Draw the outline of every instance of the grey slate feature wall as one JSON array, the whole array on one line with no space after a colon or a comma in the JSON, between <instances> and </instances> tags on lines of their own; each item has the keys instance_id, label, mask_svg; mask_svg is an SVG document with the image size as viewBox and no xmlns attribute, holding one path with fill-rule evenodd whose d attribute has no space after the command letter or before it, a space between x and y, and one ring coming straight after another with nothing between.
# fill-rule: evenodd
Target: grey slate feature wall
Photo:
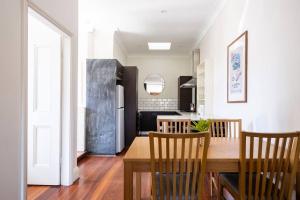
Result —
<instances>
[{"instance_id":1,"label":"grey slate feature wall","mask_svg":"<svg viewBox=\"0 0 300 200\"><path fill-rule=\"evenodd\" d=\"M98 60L96 59L87 59L86 96L87 94L86 101L86 145L87 151L93 154L100 154L111 155L116 153L116 138L115 134L116 130L115 123L116 125L116 80L117 60L105 59Z\"/></svg>"}]
</instances>

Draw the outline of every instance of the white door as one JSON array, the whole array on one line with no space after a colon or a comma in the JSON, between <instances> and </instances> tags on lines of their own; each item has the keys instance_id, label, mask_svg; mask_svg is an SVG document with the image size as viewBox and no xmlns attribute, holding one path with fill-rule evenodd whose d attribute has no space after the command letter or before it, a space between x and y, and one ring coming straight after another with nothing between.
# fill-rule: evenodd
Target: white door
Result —
<instances>
[{"instance_id":1,"label":"white door","mask_svg":"<svg viewBox=\"0 0 300 200\"><path fill-rule=\"evenodd\" d=\"M45 185L60 185L60 170L61 116L61 35L53 29L30 14L28 17L28 180L28 184Z\"/></svg>"}]
</instances>

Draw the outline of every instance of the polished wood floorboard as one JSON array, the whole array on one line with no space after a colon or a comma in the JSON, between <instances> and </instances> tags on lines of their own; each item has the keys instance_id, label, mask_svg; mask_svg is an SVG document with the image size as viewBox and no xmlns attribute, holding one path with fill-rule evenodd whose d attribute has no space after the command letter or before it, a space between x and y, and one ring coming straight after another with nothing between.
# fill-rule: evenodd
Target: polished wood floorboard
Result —
<instances>
[{"instance_id":1,"label":"polished wood floorboard","mask_svg":"<svg viewBox=\"0 0 300 200\"><path fill-rule=\"evenodd\" d=\"M106 157L88 156L84 158L79 162L80 178L73 185L68 187L62 186L28 186L27 195L28 200L123 200L123 173L124 175L123 166L122 155L114 157ZM142 200L150 199L150 175L143 173L142 178ZM204 196L204 200L208 200L211 199L209 193L209 184L206 179L206 184ZM215 195L212 199L216 199Z\"/></svg>"}]
</instances>

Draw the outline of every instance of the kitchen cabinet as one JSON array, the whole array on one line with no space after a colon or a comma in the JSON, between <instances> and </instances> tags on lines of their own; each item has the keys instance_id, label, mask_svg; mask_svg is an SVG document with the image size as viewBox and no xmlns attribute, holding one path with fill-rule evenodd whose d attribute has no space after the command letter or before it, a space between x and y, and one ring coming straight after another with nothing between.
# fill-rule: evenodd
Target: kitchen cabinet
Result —
<instances>
[{"instance_id":1,"label":"kitchen cabinet","mask_svg":"<svg viewBox=\"0 0 300 200\"><path fill-rule=\"evenodd\" d=\"M190 76L180 76L178 79L178 108L181 112L182 111L190 112L190 104L193 103L193 88L181 88L180 86L185 83L192 79L194 77Z\"/></svg>"},{"instance_id":2,"label":"kitchen cabinet","mask_svg":"<svg viewBox=\"0 0 300 200\"><path fill-rule=\"evenodd\" d=\"M160 115L181 115L177 112L171 111L140 111L139 114L139 131L142 132L153 131L157 131L157 116Z\"/></svg>"}]
</instances>

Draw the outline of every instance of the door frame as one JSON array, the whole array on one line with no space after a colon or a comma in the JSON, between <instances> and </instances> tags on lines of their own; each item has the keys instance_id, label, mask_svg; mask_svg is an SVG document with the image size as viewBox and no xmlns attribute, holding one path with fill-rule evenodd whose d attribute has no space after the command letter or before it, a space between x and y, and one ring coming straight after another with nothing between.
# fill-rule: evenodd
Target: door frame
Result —
<instances>
[{"instance_id":1,"label":"door frame","mask_svg":"<svg viewBox=\"0 0 300 200\"><path fill-rule=\"evenodd\" d=\"M29 9L33 10L38 15L39 15L44 22L57 30L62 36L62 64L61 70L62 74L61 87L61 175L61 185L67 186L72 185L75 180L79 178L79 170L77 166L76 146L77 128L77 67L76 60L77 53L76 46L76 36L70 31L50 16L35 4L27 0L23 0L22 13L22 92L22 132L20 144L22 151L20 155L21 163L21 167L20 171L21 177L21 199L26 199L27 187L27 141L28 133L27 135L28 121L28 110L27 106L28 100L28 21Z\"/></svg>"}]
</instances>

